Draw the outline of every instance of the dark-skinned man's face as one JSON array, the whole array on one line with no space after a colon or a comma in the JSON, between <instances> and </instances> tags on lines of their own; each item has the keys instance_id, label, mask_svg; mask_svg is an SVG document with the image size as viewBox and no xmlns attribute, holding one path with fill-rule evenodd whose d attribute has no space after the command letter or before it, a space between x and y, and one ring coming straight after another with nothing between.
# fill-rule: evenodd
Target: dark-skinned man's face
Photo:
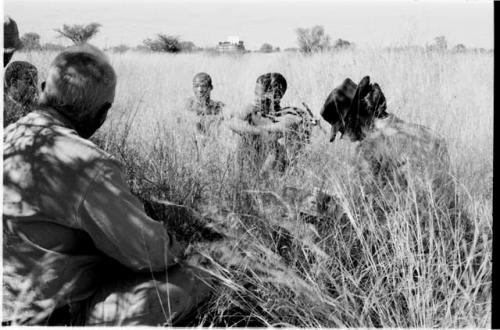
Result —
<instances>
[{"instance_id":1,"label":"dark-skinned man's face","mask_svg":"<svg viewBox=\"0 0 500 330\"><path fill-rule=\"evenodd\" d=\"M209 81L205 79L196 77L193 83L193 90L196 98L200 101L206 101L210 99L210 95L212 88L212 87Z\"/></svg>"},{"instance_id":2,"label":"dark-skinned man's face","mask_svg":"<svg viewBox=\"0 0 500 330\"><path fill-rule=\"evenodd\" d=\"M38 82L37 73L30 70L27 70L22 73L18 79L12 80L8 89L8 94L16 101L22 104L31 104L35 103L38 97L38 93L37 84Z\"/></svg>"}]
</instances>

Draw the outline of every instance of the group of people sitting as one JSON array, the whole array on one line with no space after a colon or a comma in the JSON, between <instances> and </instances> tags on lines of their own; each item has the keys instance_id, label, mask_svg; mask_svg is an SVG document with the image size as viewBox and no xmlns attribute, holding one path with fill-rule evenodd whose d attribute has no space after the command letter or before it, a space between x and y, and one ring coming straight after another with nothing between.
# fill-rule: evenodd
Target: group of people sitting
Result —
<instances>
[{"instance_id":1,"label":"group of people sitting","mask_svg":"<svg viewBox=\"0 0 500 330\"><path fill-rule=\"evenodd\" d=\"M116 75L105 54L95 47L86 44L68 48L56 56L49 68L47 77L38 92L38 71L32 64L22 61L9 62L20 43L16 22L7 17L4 24L4 63L6 67L4 80L3 247L3 324L139 325L185 324L212 293L210 277L184 260L184 248L164 226L147 215L141 202L128 188L123 170L113 156L98 148L88 140L105 121L115 99ZM258 154L265 144L258 137L264 132L285 132L292 121L277 120L271 116L280 110L280 101L286 90L286 81L280 73L268 73L257 78L256 101L242 117L228 121L235 132L239 132ZM210 99L212 84L209 74L201 73L195 76L193 83L195 97L188 100L187 108L198 116L196 127L201 134L210 134L211 124L221 114L224 104Z\"/></svg>"},{"instance_id":2,"label":"group of people sitting","mask_svg":"<svg viewBox=\"0 0 500 330\"><path fill-rule=\"evenodd\" d=\"M38 77L36 68L27 62L15 61L6 68L4 80L3 251L3 324L144 325L184 325L212 294L212 283L208 275L184 259L184 248L164 226L147 215L140 200L129 191L123 169L113 156L100 149L88 140L105 121L115 99L116 73L103 52L88 44L68 48L55 57L38 94ZM255 101L240 117L228 119L228 126L240 136L245 151L254 150L247 162L259 172L271 168L283 171L287 164L288 147L298 140L292 152L298 152L309 138L310 127L304 128L307 110L281 108L280 102L287 88L286 79L279 73L266 73L256 80ZM347 79L328 97L320 115L332 126L331 142L340 133L362 143L368 163L380 172L383 156L374 152L376 145L404 135L405 144L413 139L403 122L386 112L385 99L379 86L365 77L358 85ZM224 108L224 103L211 100L212 82L209 74L199 73L193 79L194 97L188 100L186 107L198 116L197 129L201 134L210 134L213 123L219 121ZM6 18L4 25L4 67L8 64L19 43L17 27L12 19ZM443 146L433 138L427 144L420 138L422 152L434 159ZM397 156L407 153L409 145L403 145ZM418 135L419 131L412 126L411 134ZM431 134L425 131L425 138L430 139Z\"/></svg>"},{"instance_id":3,"label":"group of people sitting","mask_svg":"<svg viewBox=\"0 0 500 330\"><path fill-rule=\"evenodd\" d=\"M32 64L25 61L15 61L7 66L16 49L21 46L21 42L18 37L18 32L16 22L6 16L4 26L4 67L6 67L4 75L4 111L3 128L9 124L14 122L29 112L36 102L38 97L38 69Z\"/></svg>"},{"instance_id":4,"label":"group of people sitting","mask_svg":"<svg viewBox=\"0 0 500 330\"><path fill-rule=\"evenodd\" d=\"M303 109L292 107L282 108L280 102L287 89L287 83L282 74L274 72L263 74L257 78L255 90L255 99L253 103L245 108L241 115L234 117L223 112L225 104L219 101L215 101L210 97L213 86L211 76L203 71L193 77L193 88L194 96L186 100L185 109L196 116L195 125L197 132L201 134L202 144L208 136L213 135L224 118L231 118L227 123L231 130L241 136L238 158L242 166L251 167L253 173L267 174L274 169L282 174L290 161L309 140L313 117ZM4 81L4 127L15 122L36 107L38 100L38 69L30 63L25 61L14 61L6 67Z\"/></svg>"},{"instance_id":5,"label":"group of people sitting","mask_svg":"<svg viewBox=\"0 0 500 330\"><path fill-rule=\"evenodd\" d=\"M281 73L271 72L260 75L256 81L253 103L247 106L237 115L224 113L225 103L211 99L211 93L213 86L211 76L203 71L194 76L193 81L194 97L187 98L186 109L197 116L196 123L196 128L203 138L215 133L223 120L227 119L227 125L232 131L240 136L240 141L237 158L240 165L245 167L244 172L265 175L274 170L278 173L283 173L292 160L294 160L304 145L308 143L312 132L312 127L317 123L309 109L305 109L294 107L281 107L281 101L287 89L287 81Z\"/></svg>"},{"instance_id":6,"label":"group of people sitting","mask_svg":"<svg viewBox=\"0 0 500 330\"><path fill-rule=\"evenodd\" d=\"M184 260L184 248L164 226L147 215L140 200L130 192L123 170L114 157L100 149L88 140L104 122L115 98L116 74L105 55L98 49L88 44L69 48L58 54L51 64L36 103L30 104L29 112L4 128L3 197L3 278L2 324L139 325L184 324L211 295L211 283L205 274ZM4 64L8 63L18 43L17 27L12 19L6 19L4 25ZM4 100L17 94L4 91ZM35 80L21 80L32 86Z\"/></svg>"}]
</instances>

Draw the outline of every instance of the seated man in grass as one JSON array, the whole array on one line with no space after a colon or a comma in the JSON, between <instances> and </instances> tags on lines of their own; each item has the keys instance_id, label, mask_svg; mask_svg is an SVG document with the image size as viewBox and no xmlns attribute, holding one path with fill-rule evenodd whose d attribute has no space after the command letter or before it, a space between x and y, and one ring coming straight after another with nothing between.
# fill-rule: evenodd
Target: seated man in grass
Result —
<instances>
[{"instance_id":1,"label":"seated man in grass","mask_svg":"<svg viewBox=\"0 0 500 330\"><path fill-rule=\"evenodd\" d=\"M174 325L187 319L210 294L210 289L201 278L200 270L182 261L184 250L163 225L147 216L141 203L129 190L123 170L115 159L88 140L104 122L115 97L116 75L104 54L93 46L83 45L68 49L59 54L51 64L38 106L35 110L6 128L4 135L3 192L3 323L26 324L119 325Z\"/></svg>"},{"instance_id":2,"label":"seated man in grass","mask_svg":"<svg viewBox=\"0 0 500 330\"><path fill-rule=\"evenodd\" d=\"M4 127L24 116L31 111L37 100L38 96L38 71L35 66L25 61L14 61L5 69L4 86Z\"/></svg>"},{"instance_id":3,"label":"seated man in grass","mask_svg":"<svg viewBox=\"0 0 500 330\"><path fill-rule=\"evenodd\" d=\"M223 102L211 100L211 91L213 90L212 79L207 73L201 72L194 76L193 81L193 87L194 97L187 98L186 109L197 116L199 117L196 123L196 127L199 132L203 134L209 134L216 124L217 125L222 119L222 110L224 106Z\"/></svg>"},{"instance_id":4,"label":"seated man in grass","mask_svg":"<svg viewBox=\"0 0 500 330\"><path fill-rule=\"evenodd\" d=\"M290 114L279 116L279 114L282 110L280 102L287 89L287 83L284 77L279 73L266 73L257 78L255 90L255 99L254 103L246 107L242 115L234 119L229 123L229 127L235 132L241 136L240 143L238 149L238 159L241 166L249 168L245 172L265 174L272 169L276 169L282 173L286 166L286 152L285 145L278 142L281 137L295 125L301 122L301 118Z\"/></svg>"}]
</instances>

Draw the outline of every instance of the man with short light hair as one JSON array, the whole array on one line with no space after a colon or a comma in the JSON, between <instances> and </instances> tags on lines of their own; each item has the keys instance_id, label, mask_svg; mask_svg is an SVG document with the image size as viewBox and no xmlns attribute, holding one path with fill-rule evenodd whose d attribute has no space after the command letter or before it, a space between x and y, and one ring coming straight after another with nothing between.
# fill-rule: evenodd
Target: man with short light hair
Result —
<instances>
[{"instance_id":1,"label":"man with short light hair","mask_svg":"<svg viewBox=\"0 0 500 330\"><path fill-rule=\"evenodd\" d=\"M22 324L141 325L176 324L189 316L198 305L209 297L210 289L200 278L200 271L193 267L179 264L184 250L171 234L163 226L146 215L142 204L130 191L125 181L125 176L118 162L87 139L103 124L115 97L116 75L104 54L93 46L85 45L68 49L59 54L51 65L37 109L6 128L4 135L3 274L3 322ZM69 312L69 320L63 320Z\"/></svg>"}]
</instances>

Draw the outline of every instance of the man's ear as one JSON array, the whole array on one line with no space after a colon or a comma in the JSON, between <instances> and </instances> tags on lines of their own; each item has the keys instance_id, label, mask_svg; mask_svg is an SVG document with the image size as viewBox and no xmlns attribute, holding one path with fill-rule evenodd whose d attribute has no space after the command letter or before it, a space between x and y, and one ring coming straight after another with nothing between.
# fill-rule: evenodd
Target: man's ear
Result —
<instances>
[{"instance_id":1,"label":"man's ear","mask_svg":"<svg viewBox=\"0 0 500 330\"><path fill-rule=\"evenodd\" d=\"M41 84L41 91L43 92L45 89L46 83L44 80Z\"/></svg>"},{"instance_id":2,"label":"man's ear","mask_svg":"<svg viewBox=\"0 0 500 330\"><path fill-rule=\"evenodd\" d=\"M109 102L105 102L97 112L96 115L96 122L98 123L98 127L99 127L103 124L106 119L108 111L111 107L112 105L113 104Z\"/></svg>"}]
</instances>

